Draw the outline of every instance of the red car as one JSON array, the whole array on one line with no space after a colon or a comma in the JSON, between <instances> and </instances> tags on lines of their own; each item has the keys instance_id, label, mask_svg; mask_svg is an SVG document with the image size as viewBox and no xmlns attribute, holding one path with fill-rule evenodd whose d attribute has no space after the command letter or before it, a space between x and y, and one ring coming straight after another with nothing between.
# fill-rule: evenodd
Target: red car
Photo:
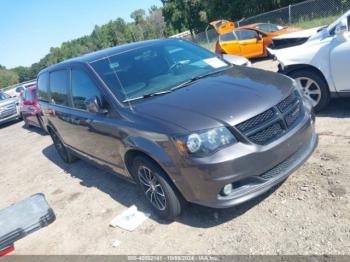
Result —
<instances>
[{"instance_id":1,"label":"red car","mask_svg":"<svg viewBox=\"0 0 350 262\"><path fill-rule=\"evenodd\" d=\"M21 96L22 101L20 105L20 114L24 121L26 126L35 126L45 130L42 117L42 112L38 103L36 94L37 90L36 86L32 86L24 90Z\"/></svg>"}]
</instances>

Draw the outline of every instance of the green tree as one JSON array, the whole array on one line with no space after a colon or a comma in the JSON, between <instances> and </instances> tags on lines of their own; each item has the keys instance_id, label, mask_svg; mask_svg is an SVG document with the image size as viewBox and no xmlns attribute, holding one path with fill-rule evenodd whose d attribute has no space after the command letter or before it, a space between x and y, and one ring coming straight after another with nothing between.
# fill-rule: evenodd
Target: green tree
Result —
<instances>
[{"instance_id":1,"label":"green tree","mask_svg":"<svg viewBox=\"0 0 350 262\"><path fill-rule=\"evenodd\" d=\"M1 70L0 68L0 88L2 88L18 83L19 79L19 78L16 72L10 70L4 69L3 66Z\"/></svg>"}]
</instances>

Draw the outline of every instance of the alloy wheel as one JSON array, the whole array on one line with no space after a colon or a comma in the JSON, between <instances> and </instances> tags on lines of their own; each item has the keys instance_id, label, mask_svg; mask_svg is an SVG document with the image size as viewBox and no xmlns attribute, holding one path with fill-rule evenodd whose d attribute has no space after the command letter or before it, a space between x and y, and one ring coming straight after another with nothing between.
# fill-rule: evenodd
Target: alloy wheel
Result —
<instances>
[{"instance_id":1,"label":"alloy wheel","mask_svg":"<svg viewBox=\"0 0 350 262\"><path fill-rule=\"evenodd\" d=\"M300 85L302 88L305 96L309 99L313 106L314 107L316 107L320 101L321 100L322 92L320 87L318 83L312 79L307 77L299 77L295 79Z\"/></svg>"},{"instance_id":2,"label":"alloy wheel","mask_svg":"<svg viewBox=\"0 0 350 262\"><path fill-rule=\"evenodd\" d=\"M140 166L138 170L138 175L140 183L147 198L151 203L153 206L159 210L165 210L167 205L167 203L164 191L161 185L156 176L148 167L144 166Z\"/></svg>"}]
</instances>

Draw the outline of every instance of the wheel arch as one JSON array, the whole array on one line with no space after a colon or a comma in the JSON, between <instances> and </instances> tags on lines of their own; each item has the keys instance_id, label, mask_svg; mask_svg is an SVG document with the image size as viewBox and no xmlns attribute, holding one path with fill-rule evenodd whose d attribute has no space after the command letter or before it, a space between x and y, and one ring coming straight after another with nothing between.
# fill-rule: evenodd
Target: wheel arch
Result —
<instances>
[{"instance_id":1,"label":"wheel arch","mask_svg":"<svg viewBox=\"0 0 350 262\"><path fill-rule=\"evenodd\" d=\"M166 177L165 178L173 188L173 189L177 191L181 197L185 197L181 191L174 180L171 177L167 171L167 170L160 161L157 160L156 157L149 153L139 148L131 148L125 152L124 157L124 163L127 170L127 171L134 180L137 181L135 176L132 171L133 162L137 156L138 158L139 156L144 157L152 162L160 168L164 173Z\"/></svg>"},{"instance_id":2,"label":"wheel arch","mask_svg":"<svg viewBox=\"0 0 350 262\"><path fill-rule=\"evenodd\" d=\"M286 75L290 75L292 73L296 71L303 70L309 70L314 72L318 74L319 76L323 78L323 79L327 85L328 91L330 86L328 81L321 70L314 66L307 64L297 64L295 65L290 65L285 67L281 72L282 73Z\"/></svg>"}]
</instances>

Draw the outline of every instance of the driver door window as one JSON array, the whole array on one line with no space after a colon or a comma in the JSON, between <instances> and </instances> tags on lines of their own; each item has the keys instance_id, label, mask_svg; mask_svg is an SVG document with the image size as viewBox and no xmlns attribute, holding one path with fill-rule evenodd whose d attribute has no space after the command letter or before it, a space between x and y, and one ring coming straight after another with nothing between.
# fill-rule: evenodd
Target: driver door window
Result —
<instances>
[{"instance_id":1,"label":"driver door window","mask_svg":"<svg viewBox=\"0 0 350 262\"><path fill-rule=\"evenodd\" d=\"M263 53L263 40L258 38L259 37L256 31L250 30L236 30L235 32L239 41L239 42L241 49L241 55L246 57L248 58L262 55Z\"/></svg>"},{"instance_id":2,"label":"driver door window","mask_svg":"<svg viewBox=\"0 0 350 262\"><path fill-rule=\"evenodd\" d=\"M107 104L101 92L97 86L93 81L87 74L85 71L78 69L72 69L71 74L71 84L73 104L74 108L80 109L82 110L86 110L85 100L91 98L95 96L97 97L101 107L105 109L109 109L108 108Z\"/></svg>"}]
</instances>

